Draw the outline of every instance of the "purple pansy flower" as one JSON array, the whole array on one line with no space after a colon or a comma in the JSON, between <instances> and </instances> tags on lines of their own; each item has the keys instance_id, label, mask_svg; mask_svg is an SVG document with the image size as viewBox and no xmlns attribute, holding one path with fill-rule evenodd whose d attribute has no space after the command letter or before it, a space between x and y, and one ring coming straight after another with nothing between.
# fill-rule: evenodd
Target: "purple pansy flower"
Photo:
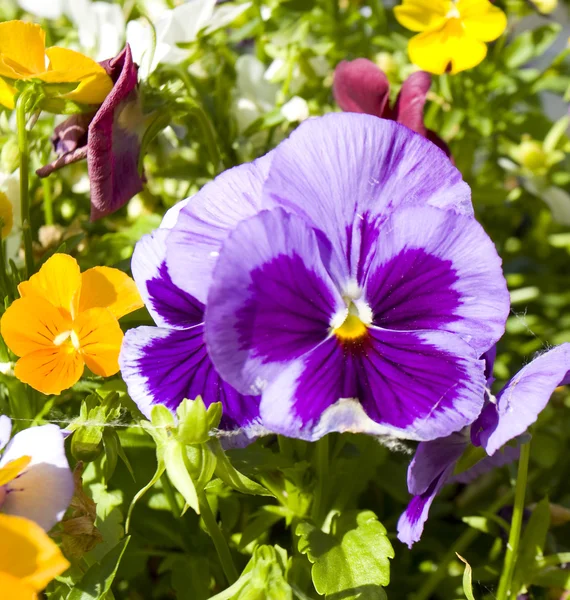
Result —
<instances>
[{"instance_id":1,"label":"purple pansy flower","mask_svg":"<svg viewBox=\"0 0 570 600\"><path fill-rule=\"evenodd\" d=\"M0 486L0 513L10 514L30 519L48 531L62 518L70 503L74 492L74 481L66 456L64 446L64 435L60 428L52 424L27 429L15 434L10 441L11 421L9 417L2 415L0 419L0 449L3 453L0 458L0 474L3 468L7 467L26 456L29 461L16 477L8 477L8 481Z\"/></svg>"},{"instance_id":2,"label":"purple pansy flower","mask_svg":"<svg viewBox=\"0 0 570 600\"><path fill-rule=\"evenodd\" d=\"M343 111L348 112L364 113L396 121L425 137L434 143L450 157L450 151L446 143L433 131L426 128L423 119L423 111L427 94L431 86L431 75L423 71L414 72L403 82L394 107L390 107L389 100L390 85L387 76L376 64L366 58L359 58L352 61L343 61L338 64L334 73L333 92L335 100Z\"/></svg>"},{"instance_id":3,"label":"purple pansy flower","mask_svg":"<svg viewBox=\"0 0 570 600\"><path fill-rule=\"evenodd\" d=\"M173 283L166 261L166 241L170 236L183 233L187 223L193 219L205 232L204 238L196 240L196 245L182 258L189 273L200 273L206 292L209 279L207 265L215 251L209 247L217 248L216 237L221 239L240 219L257 213L258 207L249 200L259 198L262 185L271 159L269 155L254 162L227 171L206 186L195 196L178 204L166 214L160 229L142 238L136 246L132 261L133 277L157 327L140 327L127 331L120 354L121 371L130 395L144 414L149 417L153 405L159 403L174 411L184 398L193 399L201 395L206 405L219 401L223 406L221 428L230 434L235 445L246 442L263 431L259 422L259 397L239 393L219 377L209 358L203 338L204 304L203 294L191 294ZM206 252L208 261L195 260L201 252ZM242 184L241 189L235 186L238 181Z\"/></svg>"},{"instance_id":4,"label":"purple pansy flower","mask_svg":"<svg viewBox=\"0 0 570 600\"><path fill-rule=\"evenodd\" d=\"M260 407L263 425L274 432L314 440L330 431L349 430L427 440L447 435L470 423L481 412L484 386L483 363L477 358L501 336L510 304L496 249L472 215L469 188L443 153L431 143L396 123L365 115L336 113L307 121L274 151L263 182L246 166L230 171L204 189L202 205L191 201L181 211L175 226L166 237L166 265L173 284L206 305L205 336L209 354L221 377L244 395L262 395Z\"/></svg>"},{"instance_id":5,"label":"purple pansy flower","mask_svg":"<svg viewBox=\"0 0 570 600\"><path fill-rule=\"evenodd\" d=\"M488 400L485 407L470 428L443 438L419 444L418 448L408 470L408 490L414 496L398 523L398 538L410 547L420 539L432 502L443 486L451 480L467 482L494 467L502 466L518 458L519 449L506 444L525 432L545 407L556 387L570 383L570 344L565 343L541 355L526 366L509 381L495 398L487 391ZM485 457L468 470L453 478L457 461L470 446L470 442L475 446L483 447ZM492 370L493 356L488 362L489 381Z\"/></svg>"},{"instance_id":6,"label":"purple pansy flower","mask_svg":"<svg viewBox=\"0 0 570 600\"><path fill-rule=\"evenodd\" d=\"M95 220L114 212L120 208L142 189L144 181L138 170L143 119L137 88L137 66L133 61L129 45L118 56L101 63L114 83L114 87L97 112L72 116L56 127L52 142L58 158L36 172L41 178L64 166L86 158L91 186L91 219Z\"/></svg>"}]
</instances>

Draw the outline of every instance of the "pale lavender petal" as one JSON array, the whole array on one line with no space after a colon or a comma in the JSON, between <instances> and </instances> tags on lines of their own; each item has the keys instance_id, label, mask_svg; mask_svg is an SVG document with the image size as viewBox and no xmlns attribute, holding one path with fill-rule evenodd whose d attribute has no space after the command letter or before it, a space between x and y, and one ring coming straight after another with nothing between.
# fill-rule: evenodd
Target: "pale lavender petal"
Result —
<instances>
[{"instance_id":1,"label":"pale lavender petal","mask_svg":"<svg viewBox=\"0 0 570 600\"><path fill-rule=\"evenodd\" d=\"M186 203L179 212L172 235L168 240L167 265L173 281L178 287L205 303L212 276L212 271L224 240L240 221L255 215L262 209L261 190L272 160L273 152L253 162L245 164L226 171L205 186Z\"/></svg>"},{"instance_id":2,"label":"pale lavender petal","mask_svg":"<svg viewBox=\"0 0 570 600\"><path fill-rule=\"evenodd\" d=\"M194 399L200 395L207 406L214 402L221 402L223 406L222 428L229 429L246 426L257 422L259 411L259 398L241 395L219 377L208 355L203 338L203 325L197 325L191 328L180 330L151 327L139 327L126 332L119 360L122 374L131 397L145 416L150 417L152 406L161 403L174 412L183 399Z\"/></svg>"},{"instance_id":3,"label":"pale lavender petal","mask_svg":"<svg viewBox=\"0 0 570 600\"><path fill-rule=\"evenodd\" d=\"M189 294L173 284L165 262L166 248L166 240L170 232L166 229L159 229L144 237L136 244L131 263L133 275L139 291L156 324L163 327L185 328L203 323L204 305Z\"/></svg>"},{"instance_id":4,"label":"pale lavender petal","mask_svg":"<svg viewBox=\"0 0 570 600\"><path fill-rule=\"evenodd\" d=\"M425 493L435 480L450 466L454 465L469 445L468 429L446 437L420 443L408 468L407 480L408 490L412 495L419 495Z\"/></svg>"},{"instance_id":5,"label":"pale lavender petal","mask_svg":"<svg viewBox=\"0 0 570 600\"><path fill-rule=\"evenodd\" d=\"M544 409L556 387L565 382L570 374L570 343L565 343L541 355L526 366L516 375L512 378L497 396L496 413L496 419L490 419L487 414L485 422L477 422L472 426L479 429L479 441L490 456L510 440L523 433L535 422L540 412Z\"/></svg>"},{"instance_id":6,"label":"pale lavender petal","mask_svg":"<svg viewBox=\"0 0 570 600\"><path fill-rule=\"evenodd\" d=\"M335 113L305 121L276 149L264 189L264 197L305 219L309 225L322 231L332 248L331 273L341 287L358 276L359 266L371 251L370 239L376 239L378 229L384 219L397 207L430 205L469 215L473 213L469 188L458 171L437 147L404 126L368 115L351 113Z\"/></svg>"},{"instance_id":7,"label":"pale lavender petal","mask_svg":"<svg viewBox=\"0 0 570 600\"><path fill-rule=\"evenodd\" d=\"M243 393L257 393L291 361L308 352L328 337L331 320L337 311L346 311L344 302L335 288L321 261L316 235L302 220L279 209L265 211L239 224L223 246L215 270L206 308L206 340L211 357L222 377Z\"/></svg>"},{"instance_id":8,"label":"pale lavender petal","mask_svg":"<svg viewBox=\"0 0 570 600\"><path fill-rule=\"evenodd\" d=\"M449 466L441 475L435 479L429 487L423 494L414 496L410 502L406 510L401 516L398 522L398 539L410 548L420 539L429 514L429 510L433 501L450 476L453 470L453 466Z\"/></svg>"},{"instance_id":9,"label":"pale lavender petal","mask_svg":"<svg viewBox=\"0 0 570 600\"><path fill-rule=\"evenodd\" d=\"M392 331L371 327L369 331L369 337L358 351L358 374L359 398L365 411L372 420L388 428L400 437L425 441L447 436L472 422L480 414L484 400L484 363L475 357L471 348L458 337L445 332L429 331Z\"/></svg>"},{"instance_id":10,"label":"pale lavender petal","mask_svg":"<svg viewBox=\"0 0 570 600\"><path fill-rule=\"evenodd\" d=\"M66 458L63 433L56 425L50 424L44 426L30 428L16 434L7 446L0 460L0 469L9 462L23 456L31 456L31 461L22 474L5 486L7 493L2 506L2 512L27 518L35 522L48 532L62 518L71 501L74 489L73 476Z\"/></svg>"},{"instance_id":11,"label":"pale lavender petal","mask_svg":"<svg viewBox=\"0 0 570 600\"><path fill-rule=\"evenodd\" d=\"M431 207L416 207L397 209L383 225L369 263L362 266L363 272L367 274L364 285L366 299L374 314L374 323L380 327L401 330L417 330L424 329L446 331L459 335L481 355L502 336L509 312L510 302L507 287L501 268L501 261L491 240L474 218Z\"/></svg>"},{"instance_id":12,"label":"pale lavender petal","mask_svg":"<svg viewBox=\"0 0 570 600\"><path fill-rule=\"evenodd\" d=\"M12 426L11 420L8 416L4 415L0 415L0 451L4 448L8 442L10 438Z\"/></svg>"}]
</instances>

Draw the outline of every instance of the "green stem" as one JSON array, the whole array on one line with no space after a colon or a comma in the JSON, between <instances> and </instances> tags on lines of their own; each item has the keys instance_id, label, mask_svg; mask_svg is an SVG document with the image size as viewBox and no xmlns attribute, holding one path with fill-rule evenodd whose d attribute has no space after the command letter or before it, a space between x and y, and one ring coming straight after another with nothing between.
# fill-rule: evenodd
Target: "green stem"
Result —
<instances>
[{"instance_id":1,"label":"green stem","mask_svg":"<svg viewBox=\"0 0 570 600\"><path fill-rule=\"evenodd\" d=\"M327 435L316 442L315 449L315 465L317 476L317 481L312 508L312 515L313 519L318 526L321 526L326 516L326 503L325 505L330 457L329 444L329 436Z\"/></svg>"},{"instance_id":2,"label":"green stem","mask_svg":"<svg viewBox=\"0 0 570 600\"><path fill-rule=\"evenodd\" d=\"M43 197L44 215L46 225L53 225L54 221L53 212L53 200L51 187L50 183L49 178L42 178Z\"/></svg>"},{"instance_id":3,"label":"green stem","mask_svg":"<svg viewBox=\"0 0 570 600\"><path fill-rule=\"evenodd\" d=\"M372 10L375 16L378 23L379 30L385 30L387 26L387 22L385 9L382 0L372 0L371 5Z\"/></svg>"},{"instance_id":4,"label":"green stem","mask_svg":"<svg viewBox=\"0 0 570 600\"><path fill-rule=\"evenodd\" d=\"M175 492L168 476L165 471L160 478L163 490L174 517L178 520L181 516L181 510L175 494Z\"/></svg>"},{"instance_id":5,"label":"green stem","mask_svg":"<svg viewBox=\"0 0 570 600\"><path fill-rule=\"evenodd\" d=\"M230 549L211 509L206 496L204 492L200 492L198 496L202 520L214 544L224 573L230 585L237 581L239 576L233 561L231 554Z\"/></svg>"},{"instance_id":6,"label":"green stem","mask_svg":"<svg viewBox=\"0 0 570 600\"><path fill-rule=\"evenodd\" d=\"M33 274L34 268L30 213L29 190L29 158L28 135L26 128L26 105L28 98L28 94L24 91L18 98L16 106L16 113L18 137L20 177L20 195L22 228L24 241L26 272L28 278Z\"/></svg>"},{"instance_id":7,"label":"green stem","mask_svg":"<svg viewBox=\"0 0 570 600\"><path fill-rule=\"evenodd\" d=\"M456 553L464 555L464 553L478 537L481 532L473 528L469 528L460 536L450 549L439 562L437 569L427 578L419 590L410 596L414 600L428 600L446 576L448 571L448 567L451 562L456 559ZM513 499L515 491L512 489L494 502L488 510L488 514L494 514ZM537 477L538 473L534 472L528 479L529 483Z\"/></svg>"},{"instance_id":8,"label":"green stem","mask_svg":"<svg viewBox=\"0 0 570 600\"><path fill-rule=\"evenodd\" d=\"M525 506L525 497L527 482L530 451L530 441L521 446L516 485L514 505L503 570L499 583L497 596L497 600L506 600L510 597L513 577L515 569L521 532L523 517Z\"/></svg>"}]
</instances>

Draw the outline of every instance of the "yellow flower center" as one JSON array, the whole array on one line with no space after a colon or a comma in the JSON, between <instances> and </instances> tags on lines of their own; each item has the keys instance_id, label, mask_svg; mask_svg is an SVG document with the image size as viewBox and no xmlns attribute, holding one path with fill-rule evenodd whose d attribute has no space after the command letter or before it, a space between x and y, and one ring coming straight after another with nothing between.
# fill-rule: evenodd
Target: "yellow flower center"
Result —
<instances>
[{"instance_id":1,"label":"yellow flower center","mask_svg":"<svg viewBox=\"0 0 570 600\"><path fill-rule=\"evenodd\" d=\"M349 313L340 327L334 329L333 332L339 339L348 341L351 340L355 340L364 337L367 332L367 326L362 321L358 315Z\"/></svg>"},{"instance_id":2,"label":"yellow flower center","mask_svg":"<svg viewBox=\"0 0 570 600\"><path fill-rule=\"evenodd\" d=\"M55 336L53 343L57 346L61 346L64 344L68 345L70 350L72 348L76 350L80 350L80 341L75 331L70 329L69 331L65 331Z\"/></svg>"}]
</instances>

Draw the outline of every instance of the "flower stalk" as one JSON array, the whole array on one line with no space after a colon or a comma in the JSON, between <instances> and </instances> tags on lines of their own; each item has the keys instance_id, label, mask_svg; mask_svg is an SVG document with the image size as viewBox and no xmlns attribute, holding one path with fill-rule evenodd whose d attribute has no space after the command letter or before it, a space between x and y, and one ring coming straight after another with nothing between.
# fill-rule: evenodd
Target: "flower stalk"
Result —
<instances>
[{"instance_id":1,"label":"flower stalk","mask_svg":"<svg viewBox=\"0 0 570 600\"><path fill-rule=\"evenodd\" d=\"M523 516L525 505L525 495L527 482L530 451L530 441L521 446L521 451L518 468L512 519L506 551L504 566L499 583L499 587L497 596L497 600L507 600L512 594L512 582L515 569L521 532Z\"/></svg>"}]
</instances>

